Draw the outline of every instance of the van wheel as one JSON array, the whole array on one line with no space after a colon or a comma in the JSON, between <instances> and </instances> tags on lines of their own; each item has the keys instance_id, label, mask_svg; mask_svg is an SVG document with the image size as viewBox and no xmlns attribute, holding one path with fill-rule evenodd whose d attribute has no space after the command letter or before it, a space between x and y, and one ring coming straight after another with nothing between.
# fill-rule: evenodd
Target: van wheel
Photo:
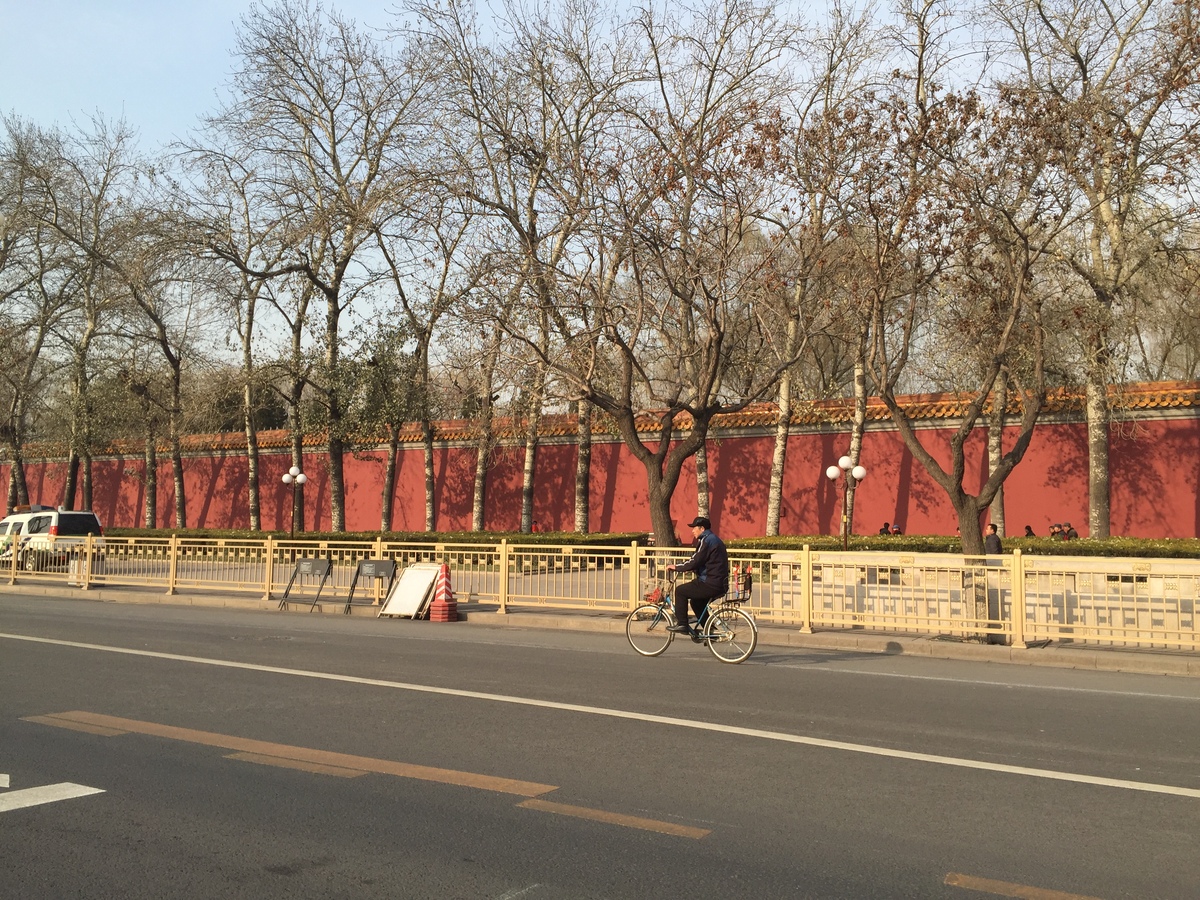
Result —
<instances>
[{"instance_id":1,"label":"van wheel","mask_svg":"<svg viewBox=\"0 0 1200 900\"><path fill-rule=\"evenodd\" d=\"M28 551L23 557L21 561L22 568L30 572L35 572L39 571L39 567L36 554Z\"/></svg>"}]
</instances>

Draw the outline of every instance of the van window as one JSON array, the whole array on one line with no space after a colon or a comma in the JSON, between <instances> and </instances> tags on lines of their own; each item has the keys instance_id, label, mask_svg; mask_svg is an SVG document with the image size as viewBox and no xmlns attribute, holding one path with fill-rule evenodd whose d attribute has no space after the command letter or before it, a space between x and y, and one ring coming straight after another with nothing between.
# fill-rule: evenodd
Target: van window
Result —
<instances>
[{"instance_id":1,"label":"van window","mask_svg":"<svg viewBox=\"0 0 1200 900\"><path fill-rule=\"evenodd\" d=\"M57 532L59 536L77 536L90 534L99 535L103 532L96 516L90 513L75 513L61 512L59 515Z\"/></svg>"},{"instance_id":2,"label":"van window","mask_svg":"<svg viewBox=\"0 0 1200 900\"><path fill-rule=\"evenodd\" d=\"M51 516L38 516L30 519L25 533L32 535L48 532L51 521Z\"/></svg>"}]
</instances>

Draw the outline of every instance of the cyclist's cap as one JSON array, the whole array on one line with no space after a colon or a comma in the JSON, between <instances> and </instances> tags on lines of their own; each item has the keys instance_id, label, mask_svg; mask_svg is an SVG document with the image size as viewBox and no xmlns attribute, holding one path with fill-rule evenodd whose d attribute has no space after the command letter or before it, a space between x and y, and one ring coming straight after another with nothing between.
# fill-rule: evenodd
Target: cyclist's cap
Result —
<instances>
[{"instance_id":1,"label":"cyclist's cap","mask_svg":"<svg viewBox=\"0 0 1200 900\"><path fill-rule=\"evenodd\" d=\"M688 527L701 527L708 530L711 526L710 520L707 518L698 516L691 521Z\"/></svg>"}]
</instances>

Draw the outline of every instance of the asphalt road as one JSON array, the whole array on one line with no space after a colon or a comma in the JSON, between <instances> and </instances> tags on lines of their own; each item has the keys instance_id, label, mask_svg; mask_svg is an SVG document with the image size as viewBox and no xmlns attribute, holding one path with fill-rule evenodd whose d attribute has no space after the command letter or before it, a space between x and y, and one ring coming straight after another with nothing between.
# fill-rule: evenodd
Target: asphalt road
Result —
<instances>
[{"instance_id":1,"label":"asphalt road","mask_svg":"<svg viewBox=\"0 0 1200 900\"><path fill-rule=\"evenodd\" d=\"M312 897L381 898L869 897L1188 898L1200 897L1200 681L763 647L741 667L722 666L704 649L679 640L659 659L638 658L620 636L361 618L6 597L0 598L0 898Z\"/></svg>"}]
</instances>

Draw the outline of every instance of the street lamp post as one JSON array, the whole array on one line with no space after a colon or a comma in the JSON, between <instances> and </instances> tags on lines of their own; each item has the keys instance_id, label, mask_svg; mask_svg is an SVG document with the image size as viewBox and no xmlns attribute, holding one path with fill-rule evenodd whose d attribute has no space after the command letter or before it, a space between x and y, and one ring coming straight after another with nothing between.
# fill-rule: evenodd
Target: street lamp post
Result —
<instances>
[{"instance_id":1,"label":"street lamp post","mask_svg":"<svg viewBox=\"0 0 1200 900\"><path fill-rule=\"evenodd\" d=\"M835 482L839 477L843 477L842 495L841 531L843 538L843 549L848 550L848 536L850 524L848 510L848 495L851 488L861 482L866 477L866 469L860 465L855 465L849 455L841 457L836 465L831 465L826 469L825 474L830 480Z\"/></svg>"},{"instance_id":2,"label":"street lamp post","mask_svg":"<svg viewBox=\"0 0 1200 900\"><path fill-rule=\"evenodd\" d=\"M291 528L291 538L294 539L296 526L298 505L298 490L307 480L307 476L296 466L292 466L282 477L283 483L292 485L292 505Z\"/></svg>"}]
</instances>

